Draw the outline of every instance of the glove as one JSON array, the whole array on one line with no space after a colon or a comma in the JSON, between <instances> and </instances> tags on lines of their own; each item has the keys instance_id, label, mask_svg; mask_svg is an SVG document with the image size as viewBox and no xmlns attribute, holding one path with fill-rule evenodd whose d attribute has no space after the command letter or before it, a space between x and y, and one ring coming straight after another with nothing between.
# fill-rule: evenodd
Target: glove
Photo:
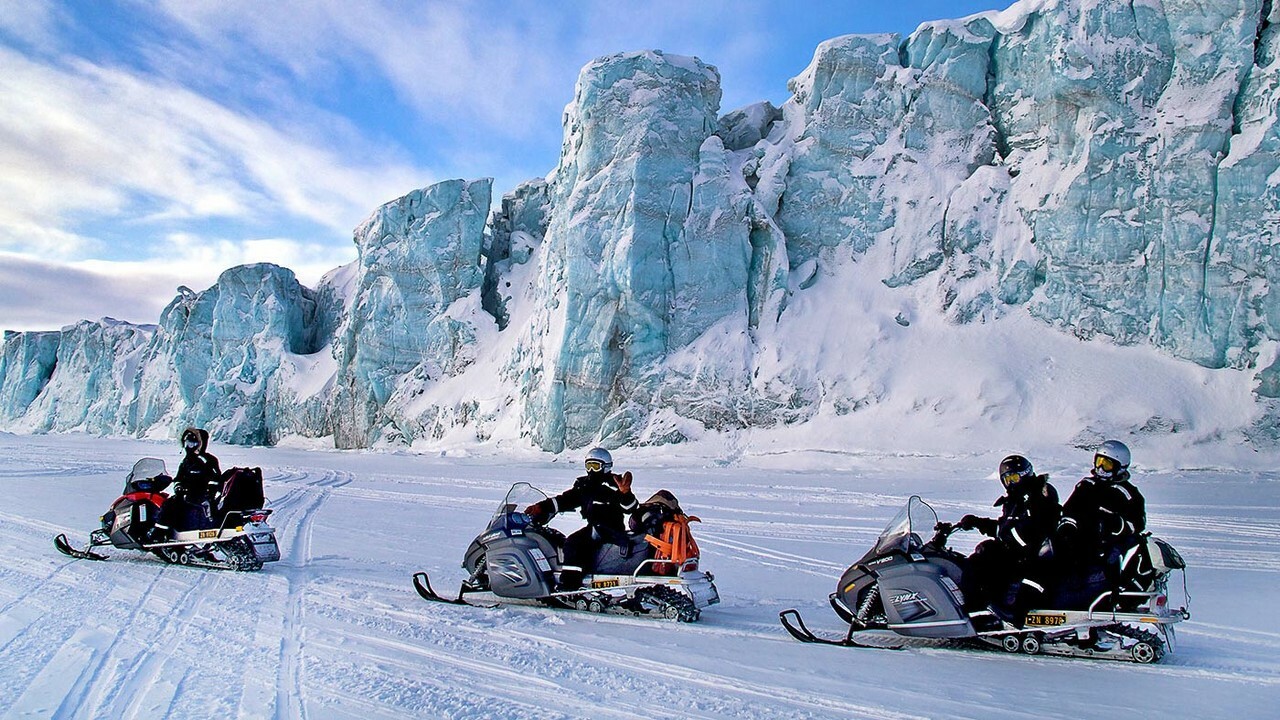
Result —
<instances>
[{"instance_id":1,"label":"glove","mask_svg":"<svg viewBox=\"0 0 1280 720\"><path fill-rule=\"evenodd\" d=\"M532 504L524 509L524 513L530 517L531 521L535 522L540 522L546 519L547 514L544 508L538 504Z\"/></svg>"},{"instance_id":2,"label":"glove","mask_svg":"<svg viewBox=\"0 0 1280 720\"><path fill-rule=\"evenodd\" d=\"M978 516L971 514L964 515L956 526L959 530L972 530L976 528L980 519Z\"/></svg>"},{"instance_id":3,"label":"glove","mask_svg":"<svg viewBox=\"0 0 1280 720\"><path fill-rule=\"evenodd\" d=\"M632 481L632 474L630 471L626 471L620 476L615 476L615 483L620 493L625 494L631 491Z\"/></svg>"}]
</instances>

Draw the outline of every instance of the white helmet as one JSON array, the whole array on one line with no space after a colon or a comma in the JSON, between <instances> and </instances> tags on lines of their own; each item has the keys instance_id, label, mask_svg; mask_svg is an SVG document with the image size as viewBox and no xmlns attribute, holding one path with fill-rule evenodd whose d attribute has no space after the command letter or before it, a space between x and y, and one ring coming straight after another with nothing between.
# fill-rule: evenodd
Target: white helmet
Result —
<instances>
[{"instance_id":1,"label":"white helmet","mask_svg":"<svg viewBox=\"0 0 1280 720\"><path fill-rule=\"evenodd\" d=\"M1096 477L1113 480L1118 480L1128 475L1127 471L1131 460L1131 453L1125 444L1116 440L1108 440L1101 444L1095 453L1093 473Z\"/></svg>"},{"instance_id":2,"label":"white helmet","mask_svg":"<svg viewBox=\"0 0 1280 720\"><path fill-rule=\"evenodd\" d=\"M601 447L593 447L587 454L584 460L584 463L588 472L607 472L611 471L613 464L611 454L605 449Z\"/></svg>"}]
</instances>

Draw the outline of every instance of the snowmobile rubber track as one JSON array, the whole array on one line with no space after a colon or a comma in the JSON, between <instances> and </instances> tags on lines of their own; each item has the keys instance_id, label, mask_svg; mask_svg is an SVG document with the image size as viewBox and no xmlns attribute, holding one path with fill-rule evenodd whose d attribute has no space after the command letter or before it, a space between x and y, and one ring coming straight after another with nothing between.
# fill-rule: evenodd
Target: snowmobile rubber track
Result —
<instances>
[{"instance_id":1,"label":"snowmobile rubber track","mask_svg":"<svg viewBox=\"0 0 1280 720\"><path fill-rule=\"evenodd\" d=\"M604 614L613 613L638 617L660 617L681 622L693 622L699 619L700 612L691 598L675 589L663 586L639 587L633 597L617 598L596 590L585 588L581 590L556 593L537 599L549 607ZM503 603L484 603L467 600L463 591L455 598L444 597L434 590L426 572L418 572L413 575L413 584L420 597L431 602L490 609L502 607Z\"/></svg>"},{"instance_id":2,"label":"snowmobile rubber track","mask_svg":"<svg viewBox=\"0 0 1280 720\"><path fill-rule=\"evenodd\" d=\"M852 625L844 638L840 640L818 636L808 629L797 610L793 609L787 609L779 613L780 622L792 637L802 642L816 644L833 645L843 647L885 650L903 650L905 645L889 645L885 646L862 643L854 639L854 635L858 632Z\"/></svg>"},{"instance_id":3,"label":"snowmobile rubber track","mask_svg":"<svg viewBox=\"0 0 1280 720\"><path fill-rule=\"evenodd\" d=\"M86 559L98 561L107 561L108 557L99 553L96 553L89 549L78 549L71 546L65 534L60 534L54 538L55 548L60 552L66 556L78 559Z\"/></svg>"},{"instance_id":4,"label":"snowmobile rubber track","mask_svg":"<svg viewBox=\"0 0 1280 720\"><path fill-rule=\"evenodd\" d=\"M228 556L228 560L203 557L192 550L196 547L185 545L174 545L148 548L168 564L211 569L248 572L260 570L264 564L253 554L252 550L244 547L243 538L238 538L229 542L203 548L206 552L211 547L216 547Z\"/></svg>"},{"instance_id":5,"label":"snowmobile rubber track","mask_svg":"<svg viewBox=\"0 0 1280 720\"><path fill-rule=\"evenodd\" d=\"M700 616L700 611L691 597L673 588L665 586L650 586L637 589L633 597L616 604L629 612L634 607L639 606L639 612L634 613L641 616L655 614L664 618L681 622L696 622ZM646 612L651 607L653 612Z\"/></svg>"}]
</instances>

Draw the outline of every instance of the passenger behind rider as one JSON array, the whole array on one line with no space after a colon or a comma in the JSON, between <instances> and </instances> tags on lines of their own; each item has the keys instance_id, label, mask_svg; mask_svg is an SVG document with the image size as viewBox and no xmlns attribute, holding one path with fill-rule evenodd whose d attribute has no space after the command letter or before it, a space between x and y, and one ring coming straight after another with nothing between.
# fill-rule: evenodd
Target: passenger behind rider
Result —
<instances>
[{"instance_id":1,"label":"passenger behind rider","mask_svg":"<svg viewBox=\"0 0 1280 720\"><path fill-rule=\"evenodd\" d=\"M987 518L970 514L963 517L956 527L965 530L975 529L992 538L978 545L965 566L962 588L971 617L979 625L1000 620L1021 628L1027 611L1041 600L1045 592L1043 577L1044 567L1039 555L1042 546L1058 525L1061 512L1057 493L1046 475L1037 475L1031 463L1022 455L1009 455L1000 463L998 476L1006 492L993 505L1001 508L1000 518Z\"/></svg>"},{"instance_id":2,"label":"passenger behind rider","mask_svg":"<svg viewBox=\"0 0 1280 720\"><path fill-rule=\"evenodd\" d=\"M613 463L610 453L603 448L597 447L589 451L585 458L586 475L577 478L572 487L559 495L529 506L524 511L536 522L545 522L558 512L579 509L587 525L568 536L564 546L559 591L571 591L581 588L583 576L593 570L594 559L600 547L607 543L625 543L626 537L623 515L632 513L638 506L638 502L631 490L632 477L629 471L619 476L612 472Z\"/></svg>"},{"instance_id":3,"label":"passenger behind rider","mask_svg":"<svg viewBox=\"0 0 1280 720\"><path fill-rule=\"evenodd\" d=\"M1063 515L1052 542L1054 555L1064 568L1077 571L1101 564L1109 585L1113 591L1119 589L1126 559L1131 560L1145 530L1145 499L1130 481L1130 451L1124 443L1109 439L1098 447L1090 475L1079 482L1063 507Z\"/></svg>"},{"instance_id":4,"label":"passenger behind rider","mask_svg":"<svg viewBox=\"0 0 1280 720\"><path fill-rule=\"evenodd\" d=\"M181 435L181 443L185 453L174 479L173 487L174 495L163 504L152 538L156 541L170 540L175 532L212 527L212 505L215 493L221 488L222 476L218 459L207 451L209 436L207 430L188 426Z\"/></svg>"}]
</instances>

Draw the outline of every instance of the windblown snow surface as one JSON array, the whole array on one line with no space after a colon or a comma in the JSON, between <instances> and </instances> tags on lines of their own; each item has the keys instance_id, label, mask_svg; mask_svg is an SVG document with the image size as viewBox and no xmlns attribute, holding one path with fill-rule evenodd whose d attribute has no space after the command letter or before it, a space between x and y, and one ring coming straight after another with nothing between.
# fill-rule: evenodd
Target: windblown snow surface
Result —
<instances>
[{"instance_id":1,"label":"windblown snow surface","mask_svg":"<svg viewBox=\"0 0 1280 720\"><path fill-rule=\"evenodd\" d=\"M967 455L888 455L787 452L744 454L728 462L689 455L680 448L617 453L618 469L632 469L641 497L665 486L704 521L694 529L723 598L693 625L518 606L491 610L425 603L410 588L412 572L427 570L442 590L461 582L460 557L513 481L526 480L553 492L567 487L579 467L566 456L434 455L215 447L224 465L262 466L283 557L256 574L172 567L140 554L112 551L109 563L69 559L55 552L50 539L62 531L81 542L117 493L133 460L152 454L176 469L177 447L145 441L63 436L0 436L0 699L0 717L121 718L959 718L1273 718L1280 703L1280 625L1274 620L1280 580L1280 473L1215 468L1172 469L1134 449L1137 481L1147 497L1150 529L1176 546L1187 559L1192 618L1179 626L1177 651L1153 666L921 645L898 651L811 646L792 640L777 623L778 610L796 606L815 630L840 631L825 602L843 568L861 555L909 495L921 494L947 519L990 509L999 487L990 474L1005 448ZM1057 456L1033 458L1066 496L1089 458L1087 450L1064 448Z\"/></svg>"}]
</instances>

